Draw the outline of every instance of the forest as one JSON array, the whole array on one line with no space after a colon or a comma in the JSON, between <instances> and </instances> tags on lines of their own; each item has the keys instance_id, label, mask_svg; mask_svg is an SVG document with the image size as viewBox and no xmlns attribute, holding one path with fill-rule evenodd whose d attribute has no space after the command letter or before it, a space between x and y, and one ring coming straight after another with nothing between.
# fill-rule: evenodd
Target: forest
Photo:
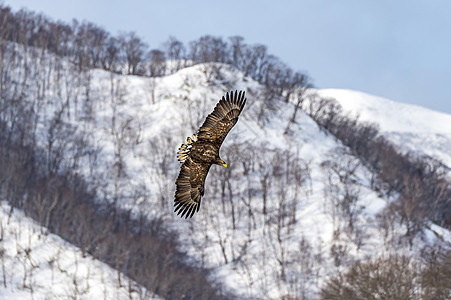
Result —
<instances>
[{"instance_id":1,"label":"forest","mask_svg":"<svg viewBox=\"0 0 451 300\"><path fill-rule=\"evenodd\" d=\"M12 11L8 6L0 5L0 178L0 199L9 203L12 211L18 209L42 226L42 230L57 234L90 255L116 269L129 277L153 293L165 299L234 299L244 297L230 290L216 277L205 245L212 243L219 254L216 264L236 266L245 273L253 290L248 298L263 298L270 289L277 289L281 299L381 299L388 295L396 299L446 299L451 297L451 247L446 243L422 246L418 251L398 251L400 245L411 250L433 223L451 231L451 188L449 167L434 158L405 153L381 134L377 126L346 114L336 100L320 97L311 91L313 80L304 73L295 71L269 52L264 44L250 45L239 35L227 39L207 35L185 44L170 36L161 48L151 48L133 32L112 35L93 23L73 21L70 25L27 10ZM224 150L224 157L236 163L234 167L211 173L212 201L204 207L206 216L196 225L187 225L185 233L180 233L168 207L172 202L174 177L177 171L175 147L183 141L168 134L145 136L142 121L123 111L130 93L121 77L132 76L148 80L149 105L159 102L161 79L196 65L200 68L204 85L209 89L235 89L226 72L237 70L255 82L248 94L259 101L249 109L250 118L260 129L284 112L282 135L295 140L301 116L309 116L324 135L332 137L339 146L320 163L321 193L333 226L333 242L324 249L299 235L294 246L290 242L299 225L299 212L303 199L314 194L316 165L294 151L233 139ZM362 170L368 170L368 189L387 201L387 206L379 213L375 222L389 254L364 260L351 258L350 252L362 250L371 238L362 226L363 210L360 204L363 187L359 183ZM143 160L156 168L151 186L133 177L134 170L128 162L131 156L140 156L144 148L147 152ZM197 115L185 119L194 131L210 109L203 100L186 104L189 112L197 111ZM263 279L257 283L251 272L267 256L274 257L274 273L261 275ZM110 140L110 155L104 156L106 146L95 142L102 112L112 111L101 132ZM100 70L108 74L100 88L95 74ZM187 74L183 87L195 89ZM264 250L254 250L258 241L265 241ZM189 258L188 249L196 249L198 256ZM324 261L330 259L334 268L325 267ZM0 234L0 259L4 259ZM4 269L0 285L6 285ZM210 232L201 232L206 225L212 228ZM32 272L33 265L28 265L25 272ZM143 204L156 209L142 210ZM187 243L185 236L193 236Z\"/></svg>"}]
</instances>

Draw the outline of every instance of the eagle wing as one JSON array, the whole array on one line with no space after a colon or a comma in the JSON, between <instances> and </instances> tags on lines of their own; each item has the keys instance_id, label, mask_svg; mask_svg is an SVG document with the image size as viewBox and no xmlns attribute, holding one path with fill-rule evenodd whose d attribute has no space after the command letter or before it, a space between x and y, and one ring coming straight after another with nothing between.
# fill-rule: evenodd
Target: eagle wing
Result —
<instances>
[{"instance_id":1,"label":"eagle wing","mask_svg":"<svg viewBox=\"0 0 451 300\"><path fill-rule=\"evenodd\" d=\"M223 96L216 106L213 112L207 116L206 120L200 128L198 134L199 140L203 140L215 144L219 150L219 148L230 130L237 122L240 114L246 102L244 91L227 93L225 97Z\"/></svg>"},{"instance_id":2,"label":"eagle wing","mask_svg":"<svg viewBox=\"0 0 451 300\"><path fill-rule=\"evenodd\" d=\"M185 215L185 218L191 217L194 213L199 211L202 196L204 195L204 185L206 177L211 166L211 164L203 162L196 162L189 156L182 165L179 175L176 181L176 190L174 204L174 211L183 218Z\"/></svg>"}]
</instances>

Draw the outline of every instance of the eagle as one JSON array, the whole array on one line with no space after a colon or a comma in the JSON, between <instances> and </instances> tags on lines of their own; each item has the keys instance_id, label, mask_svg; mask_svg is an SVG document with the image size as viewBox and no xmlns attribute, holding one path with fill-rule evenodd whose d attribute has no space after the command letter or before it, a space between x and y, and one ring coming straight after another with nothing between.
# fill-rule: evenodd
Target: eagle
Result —
<instances>
[{"instance_id":1,"label":"eagle","mask_svg":"<svg viewBox=\"0 0 451 300\"><path fill-rule=\"evenodd\" d=\"M174 203L174 210L180 217L191 218L195 212L199 211L202 197L204 194L204 186L207 175L211 166L216 164L227 168L227 164L219 157L219 151L222 144L228 133L237 122L240 114L244 107L246 100L244 91L232 91L224 96L219 101L211 114L207 116L203 124L199 129L197 134L187 138L187 143L181 145L177 153L178 160L182 163L179 175L176 181L176 189Z\"/></svg>"}]
</instances>

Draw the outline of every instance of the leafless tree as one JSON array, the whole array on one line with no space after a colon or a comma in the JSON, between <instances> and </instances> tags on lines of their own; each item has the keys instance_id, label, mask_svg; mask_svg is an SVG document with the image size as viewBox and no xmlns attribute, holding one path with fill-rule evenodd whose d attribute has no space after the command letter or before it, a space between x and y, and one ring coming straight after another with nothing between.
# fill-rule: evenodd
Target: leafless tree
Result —
<instances>
[{"instance_id":1,"label":"leafless tree","mask_svg":"<svg viewBox=\"0 0 451 300\"><path fill-rule=\"evenodd\" d=\"M100 59L102 67L109 71L116 72L118 71L118 67L120 51L120 41L115 37L109 37L104 46L105 47L104 52Z\"/></svg>"},{"instance_id":2,"label":"leafless tree","mask_svg":"<svg viewBox=\"0 0 451 300\"><path fill-rule=\"evenodd\" d=\"M160 50L156 49L152 49L148 54L148 58L150 62L149 65L149 74L151 77L155 77L164 76L166 73L166 67L167 69L166 61L166 57L164 52Z\"/></svg>"},{"instance_id":3,"label":"leafless tree","mask_svg":"<svg viewBox=\"0 0 451 300\"><path fill-rule=\"evenodd\" d=\"M169 63L170 67L170 72L173 73L179 70L185 66L185 59L186 51L185 47L182 42L178 40L174 37L170 36L168 40L165 42L164 46L167 58L171 62Z\"/></svg>"},{"instance_id":4,"label":"leafless tree","mask_svg":"<svg viewBox=\"0 0 451 300\"><path fill-rule=\"evenodd\" d=\"M415 284L418 277L417 267L410 257L397 255L393 255L387 258L377 258L373 261L362 263L357 263L350 267L348 271L343 274L339 274L326 282L322 289L321 294L321 299L420 299Z\"/></svg>"},{"instance_id":5,"label":"leafless tree","mask_svg":"<svg viewBox=\"0 0 451 300\"><path fill-rule=\"evenodd\" d=\"M245 47L244 38L240 36L231 36L233 37L229 37L230 43L229 48L230 48L229 52L231 53L229 59L229 63L239 69L242 69L243 65L243 58L244 52L243 54Z\"/></svg>"},{"instance_id":6,"label":"leafless tree","mask_svg":"<svg viewBox=\"0 0 451 300\"><path fill-rule=\"evenodd\" d=\"M0 258L2 266L2 274L3 284L4 288L7 288L6 277L5 262L5 258L6 250L2 247L0 247ZM1 243L4 239L4 234L3 221L0 221L0 241Z\"/></svg>"},{"instance_id":7,"label":"leafless tree","mask_svg":"<svg viewBox=\"0 0 451 300\"><path fill-rule=\"evenodd\" d=\"M124 33L119 36L119 42L123 51L126 64L126 70L127 74L136 75L141 75L144 73L144 69L142 65L143 59L148 46L137 36L135 32L130 32L128 33Z\"/></svg>"},{"instance_id":8,"label":"leafless tree","mask_svg":"<svg viewBox=\"0 0 451 300\"><path fill-rule=\"evenodd\" d=\"M208 35L203 36L197 40L190 42L190 51L189 55L190 59L197 63L215 62L219 62L223 63L228 61L227 52L227 44L219 37L215 37Z\"/></svg>"}]
</instances>

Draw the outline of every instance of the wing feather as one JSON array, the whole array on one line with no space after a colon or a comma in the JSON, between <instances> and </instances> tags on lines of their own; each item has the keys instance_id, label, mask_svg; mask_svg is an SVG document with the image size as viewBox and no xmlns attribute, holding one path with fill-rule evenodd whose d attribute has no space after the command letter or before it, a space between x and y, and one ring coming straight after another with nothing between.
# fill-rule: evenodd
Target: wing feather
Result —
<instances>
[{"instance_id":1,"label":"wing feather","mask_svg":"<svg viewBox=\"0 0 451 300\"><path fill-rule=\"evenodd\" d=\"M204 193L204 189L205 179L208 173L211 164L205 163L194 162L190 156L181 166L181 170L176 181L176 190L174 204L174 211L183 218L193 217L194 212L199 210L201 199Z\"/></svg>"},{"instance_id":2,"label":"wing feather","mask_svg":"<svg viewBox=\"0 0 451 300\"><path fill-rule=\"evenodd\" d=\"M228 133L238 120L238 117L243 109L246 102L245 96L245 92L239 91L241 92L235 91L236 92L231 92L222 97L211 114L207 116L205 121L198 131L199 139L214 143L220 147Z\"/></svg>"}]
</instances>

